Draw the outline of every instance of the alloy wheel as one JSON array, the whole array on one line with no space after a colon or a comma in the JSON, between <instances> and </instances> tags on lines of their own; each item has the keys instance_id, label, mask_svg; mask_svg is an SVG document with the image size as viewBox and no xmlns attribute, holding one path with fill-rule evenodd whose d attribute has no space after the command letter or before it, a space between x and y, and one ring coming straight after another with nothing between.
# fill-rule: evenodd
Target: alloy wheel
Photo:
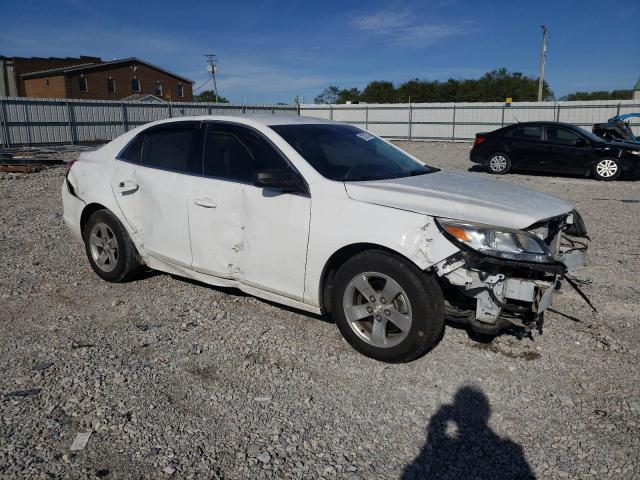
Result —
<instances>
[{"instance_id":1,"label":"alloy wheel","mask_svg":"<svg viewBox=\"0 0 640 480\"><path fill-rule=\"evenodd\" d=\"M507 168L507 160L504 156L500 155L496 155L492 157L491 158L489 164L490 169L495 172L500 172Z\"/></svg>"},{"instance_id":2,"label":"alloy wheel","mask_svg":"<svg viewBox=\"0 0 640 480\"><path fill-rule=\"evenodd\" d=\"M618 170L618 166L615 161L608 159L604 159L599 162L596 166L596 171L598 175L604 178L611 178L616 174Z\"/></svg>"},{"instance_id":3,"label":"alloy wheel","mask_svg":"<svg viewBox=\"0 0 640 480\"><path fill-rule=\"evenodd\" d=\"M89 237L89 243L91 255L96 265L104 272L111 272L116 268L118 260L118 243L114 233L106 223L98 222L91 229Z\"/></svg>"},{"instance_id":4,"label":"alloy wheel","mask_svg":"<svg viewBox=\"0 0 640 480\"><path fill-rule=\"evenodd\" d=\"M344 313L350 327L357 336L370 345L382 348L391 348L401 343L408 336L412 323L412 317L411 306L407 295L403 288L394 280L386 275L376 272L368 272L357 275L349 282L345 291L343 299Z\"/></svg>"}]
</instances>

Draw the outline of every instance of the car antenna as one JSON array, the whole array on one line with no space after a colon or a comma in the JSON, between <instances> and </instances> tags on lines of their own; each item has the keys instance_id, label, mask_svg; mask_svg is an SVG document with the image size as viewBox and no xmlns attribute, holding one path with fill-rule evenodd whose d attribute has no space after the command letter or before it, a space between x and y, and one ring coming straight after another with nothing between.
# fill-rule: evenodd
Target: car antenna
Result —
<instances>
[{"instance_id":1,"label":"car antenna","mask_svg":"<svg viewBox=\"0 0 640 480\"><path fill-rule=\"evenodd\" d=\"M516 119L518 118L514 116L514 120L515 119L517 123L520 123L518 119Z\"/></svg>"}]
</instances>

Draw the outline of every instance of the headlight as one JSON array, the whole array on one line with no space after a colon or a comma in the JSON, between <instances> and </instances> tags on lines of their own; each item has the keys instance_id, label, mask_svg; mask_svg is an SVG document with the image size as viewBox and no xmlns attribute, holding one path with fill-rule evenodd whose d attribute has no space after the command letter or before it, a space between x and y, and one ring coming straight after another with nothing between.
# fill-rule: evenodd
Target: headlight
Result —
<instances>
[{"instance_id":1,"label":"headlight","mask_svg":"<svg viewBox=\"0 0 640 480\"><path fill-rule=\"evenodd\" d=\"M553 262L554 260L546 244L539 238L525 231L474 223L439 218L437 221L443 231L454 243L458 243L489 256L513 260L547 263Z\"/></svg>"},{"instance_id":2,"label":"headlight","mask_svg":"<svg viewBox=\"0 0 640 480\"><path fill-rule=\"evenodd\" d=\"M640 156L640 150L633 150L629 151L629 153L636 156Z\"/></svg>"}]
</instances>

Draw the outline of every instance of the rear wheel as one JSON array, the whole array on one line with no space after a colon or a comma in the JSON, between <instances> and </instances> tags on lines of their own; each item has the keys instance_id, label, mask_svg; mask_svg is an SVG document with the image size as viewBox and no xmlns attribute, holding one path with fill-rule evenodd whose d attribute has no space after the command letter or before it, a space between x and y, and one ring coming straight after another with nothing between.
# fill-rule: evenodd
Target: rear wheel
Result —
<instances>
[{"instance_id":1,"label":"rear wheel","mask_svg":"<svg viewBox=\"0 0 640 480\"><path fill-rule=\"evenodd\" d=\"M508 173L511 169L511 160L505 153L497 152L490 155L487 161L487 167L489 172L493 174L504 174Z\"/></svg>"},{"instance_id":2,"label":"rear wheel","mask_svg":"<svg viewBox=\"0 0 640 480\"><path fill-rule=\"evenodd\" d=\"M619 178L622 172L619 165L615 159L609 158L604 158L595 163L593 167L593 174L596 179L604 181L611 181Z\"/></svg>"},{"instance_id":3,"label":"rear wheel","mask_svg":"<svg viewBox=\"0 0 640 480\"><path fill-rule=\"evenodd\" d=\"M135 247L124 227L112 213L105 209L94 212L89 218L83 232L86 251L91 266L96 274L107 281L116 283L130 281L139 275L143 266Z\"/></svg>"},{"instance_id":4,"label":"rear wheel","mask_svg":"<svg viewBox=\"0 0 640 480\"><path fill-rule=\"evenodd\" d=\"M437 343L444 326L444 302L441 290L435 279L425 274L414 265L402 258L386 252L373 250L358 254L346 262L337 272L332 290L332 309L339 330L348 343L361 353L377 360L391 363L406 362L422 356Z\"/></svg>"}]
</instances>

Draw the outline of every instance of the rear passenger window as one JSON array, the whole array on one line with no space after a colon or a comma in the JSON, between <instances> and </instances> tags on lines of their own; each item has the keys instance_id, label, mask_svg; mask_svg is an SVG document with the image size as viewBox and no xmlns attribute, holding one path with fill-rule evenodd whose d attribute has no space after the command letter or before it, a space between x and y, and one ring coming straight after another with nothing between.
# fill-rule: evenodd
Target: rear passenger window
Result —
<instances>
[{"instance_id":1,"label":"rear passenger window","mask_svg":"<svg viewBox=\"0 0 640 480\"><path fill-rule=\"evenodd\" d=\"M118 156L118 159L128 161L134 163L140 163L141 155L141 149L143 141L143 135L138 135L128 144Z\"/></svg>"},{"instance_id":2,"label":"rear passenger window","mask_svg":"<svg viewBox=\"0 0 640 480\"><path fill-rule=\"evenodd\" d=\"M278 151L256 132L240 126L210 124L207 129L204 148L204 163L203 170L205 176L227 179L247 183L253 183L253 176L256 171L267 169L289 169L288 164L281 156Z\"/></svg>"},{"instance_id":3,"label":"rear passenger window","mask_svg":"<svg viewBox=\"0 0 640 480\"><path fill-rule=\"evenodd\" d=\"M541 140L542 130L541 126L520 126L522 127L517 127L512 130L511 136L518 138L536 140Z\"/></svg>"},{"instance_id":4,"label":"rear passenger window","mask_svg":"<svg viewBox=\"0 0 640 480\"><path fill-rule=\"evenodd\" d=\"M197 140L198 130L194 128L184 128L175 127L171 128L153 130L144 134L144 140L142 148L142 165L185 173L202 174L202 164L201 153L197 147Z\"/></svg>"}]
</instances>

